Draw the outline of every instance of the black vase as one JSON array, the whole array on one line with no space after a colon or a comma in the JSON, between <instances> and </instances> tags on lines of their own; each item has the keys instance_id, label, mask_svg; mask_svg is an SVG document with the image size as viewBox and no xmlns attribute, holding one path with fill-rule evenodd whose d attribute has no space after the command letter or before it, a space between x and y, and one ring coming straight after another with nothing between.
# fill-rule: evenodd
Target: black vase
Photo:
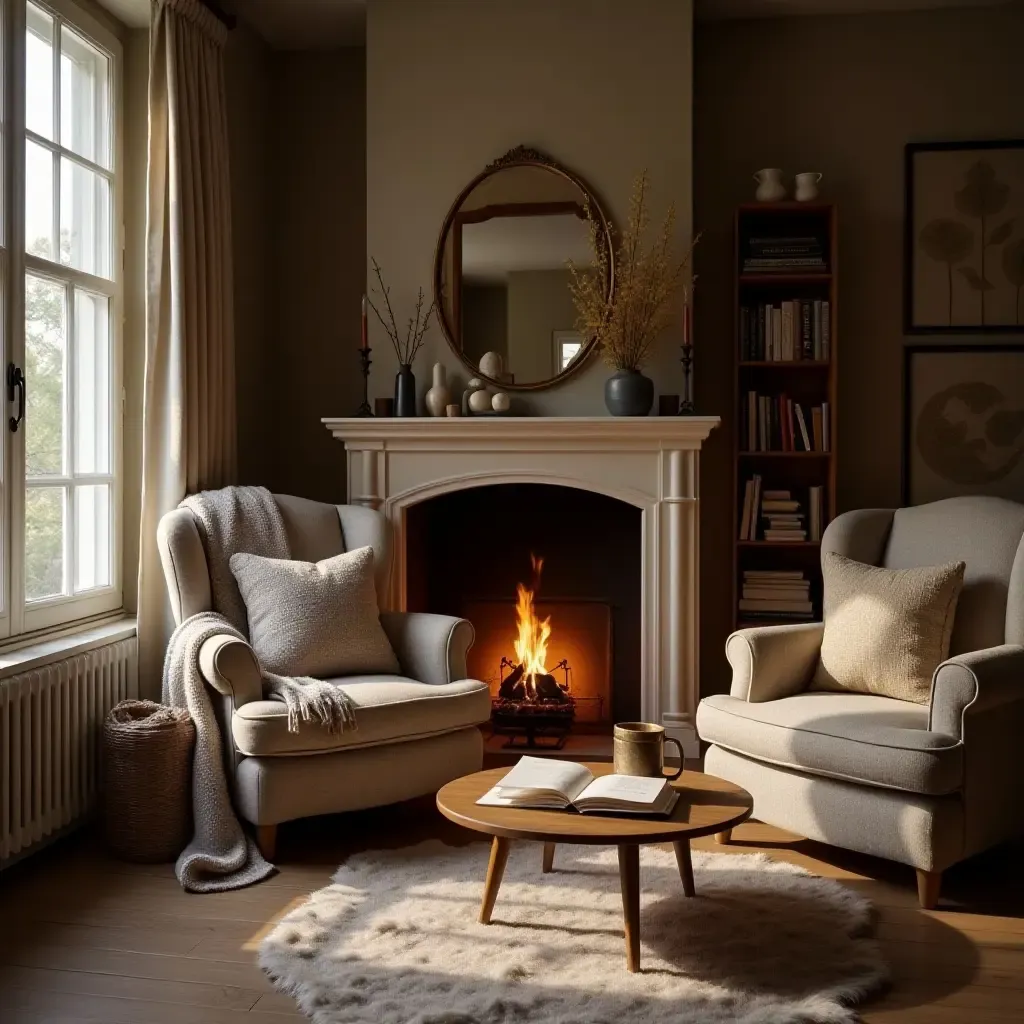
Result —
<instances>
[{"instance_id":1,"label":"black vase","mask_svg":"<svg viewBox=\"0 0 1024 1024\"><path fill-rule=\"evenodd\" d=\"M410 364L402 364L395 378L394 415L398 417L415 417L417 413L416 381Z\"/></svg>"},{"instance_id":2,"label":"black vase","mask_svg":"<svg viewBox=\"0 0 1024 1024\"><path fill-rule=\"evenodd\" d=\"M647 416L653 404L654 394L653 381L635 369L620 369L605 382L605 403L610 413L615 416Z\"/></svg>"}]
</instances>

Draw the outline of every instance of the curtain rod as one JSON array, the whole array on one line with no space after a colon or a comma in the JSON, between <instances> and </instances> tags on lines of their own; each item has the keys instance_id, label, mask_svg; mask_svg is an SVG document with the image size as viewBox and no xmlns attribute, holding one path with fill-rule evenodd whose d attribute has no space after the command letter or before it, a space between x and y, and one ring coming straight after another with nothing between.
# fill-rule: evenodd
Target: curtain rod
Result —
<instances>
[{"instance_id":1,"label":"curtain rod","mask_svg":"<svg viewBox=\"0 0 1024 1024\"><path fill-rule=\"evenodd\" d=\"M200 0L201 3L219 20L223 23L228 30L232 30L236 27L237 21L236 17L232 14L224 10L216 0Z\"/></svg>"}]
</instances>

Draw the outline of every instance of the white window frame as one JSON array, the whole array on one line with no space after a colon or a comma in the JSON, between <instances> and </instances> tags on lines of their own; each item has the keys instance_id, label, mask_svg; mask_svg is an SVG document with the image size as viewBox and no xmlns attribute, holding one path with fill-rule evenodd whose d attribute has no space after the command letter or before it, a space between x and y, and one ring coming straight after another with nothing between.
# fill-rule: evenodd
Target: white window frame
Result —
<instances>
[{"instance_id":1,"label":"white window frame","mask_svg":"<svg viewBox=\"0 0 1024 1024\"><path fill-rule=\"evenodd\" d=\"M32 485L66 488L64 571L71 593L30 602L25 600L25 424L14 434L7 428L8 417L17 413L12 403L5 403L3 456L0 555L4 567L3 608L0 612L0 639L32 638L72 623L102 617L122 608L123 424L122 338L123 330L123 209L122 94L123 54L120 40L103 25L71 0L31 0L54 18L53 46L60 61L60 24L66 24L109 58L111 168L105 168L63 148L60 143L60 89L54 84L54 141L48 140L28 130L25 121L27 0L0 0L3 10L4 153L2 162L5 188L4 235L0 242L0 283L6 299L4 322L3 371L10 361L25 370L25 274L29 272L64 285L67 308L65 427L66 464L62 475L32 479ZM25 252L25 153L28 139L53 153L55 209L59 210L61 155L108 178L111 186L110 281ZM74 361L76 357L73 300L75 287L108 298L110 341L110 473L85 475L74 470ZM75 595L74 485L101 483L110 485L110 584ZM59 262L59 212L57 234Z\"/></svg>"}]
</instances>

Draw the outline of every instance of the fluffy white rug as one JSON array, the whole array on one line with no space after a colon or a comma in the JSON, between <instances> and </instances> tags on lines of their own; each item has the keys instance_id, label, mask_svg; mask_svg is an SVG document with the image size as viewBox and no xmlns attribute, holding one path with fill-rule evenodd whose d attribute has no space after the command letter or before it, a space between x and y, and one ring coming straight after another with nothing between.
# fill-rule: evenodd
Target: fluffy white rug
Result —
<instances>
[{"instance_id":1,"label":"fluffy white rug","mask_svg":"<svg viewBox=\"0 0 1024 1024\"><path fill-rule=\"evenodd\" d=\"M673 853L668 848L641 848L641 974L626 971L616 850L590 847L558 846L553 874L541 874L541 845L514 842L490 926L476 923L489 849L481 842L454 849L433 841L407 850L356 856L337 870L333 884L312 894L308 902L285 917L261 943L260 964L279 988L291 993L316 1024L613 1024L847 1024L858 1019L850 1006L881 986L887 974L878 946L870 937L872 905L843 885L760 855L693 853L697 897L684 897Z\"/></svg>"}]
</instances>

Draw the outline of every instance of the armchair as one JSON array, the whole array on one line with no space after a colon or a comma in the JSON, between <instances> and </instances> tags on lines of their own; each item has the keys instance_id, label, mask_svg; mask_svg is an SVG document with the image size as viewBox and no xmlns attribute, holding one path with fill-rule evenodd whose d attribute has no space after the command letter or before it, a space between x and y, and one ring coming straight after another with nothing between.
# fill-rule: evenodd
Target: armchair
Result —
<instances>
[{"instance_id":1,"label":"armchair","mask_svg":"<svg viewBox=\"0 0 1024 1024\"><path fill-rule=\"evenodd\" d=\"M726 655L734 673L730 693L705 697L697 711L697 729L707 743L705 770L746 787L754 797L754 815L759 819L816 840L906 863L917 870L919 903L927 909L937 904L944 868L1024 831L1024 780L1020 760L1024 712L1024 505L992 497L959 497L899 510L862 510L839 515L823 534L822 552L832 551L872 564L898 569L965 560L966 570L947 660L935 670L928 706L874 695L807 691L817 662L824 625L815 623L741 629L727 638Z\"/></svg>"},{"instance_id":2,"label":"armchair","mask_svg":"<svg viewBox=\"0 0 1024 1024\"><path fill-rule=\"evenodd\" d=\"M250 645L226 634L210 638L200 650L200 670L211 691L221 731L227 770L239 815L254 825L263 855L272 859L277 825L289 820L392 803L433 792L454 778L480 769L482 761L482 737L477 726L490 716L490 695L486 683L467 678L466 656L475 636L467 620L441 615L384 611L379 616L404 674L355 676L331 680L350 694L356 705L357 730L331 734L317 724L302 722L298 733L288 733L285 705L263 699L260 665ZM390 571L390 541L386 520L378 512L358 506L337 506L276 494L293 558L314 562L367 544L374 548L378 603L387 596ZM160 519L158 542L175 623L212 607L209 571L197 523L189 509L175 509Z\"/></svg>"}]
</instances>

